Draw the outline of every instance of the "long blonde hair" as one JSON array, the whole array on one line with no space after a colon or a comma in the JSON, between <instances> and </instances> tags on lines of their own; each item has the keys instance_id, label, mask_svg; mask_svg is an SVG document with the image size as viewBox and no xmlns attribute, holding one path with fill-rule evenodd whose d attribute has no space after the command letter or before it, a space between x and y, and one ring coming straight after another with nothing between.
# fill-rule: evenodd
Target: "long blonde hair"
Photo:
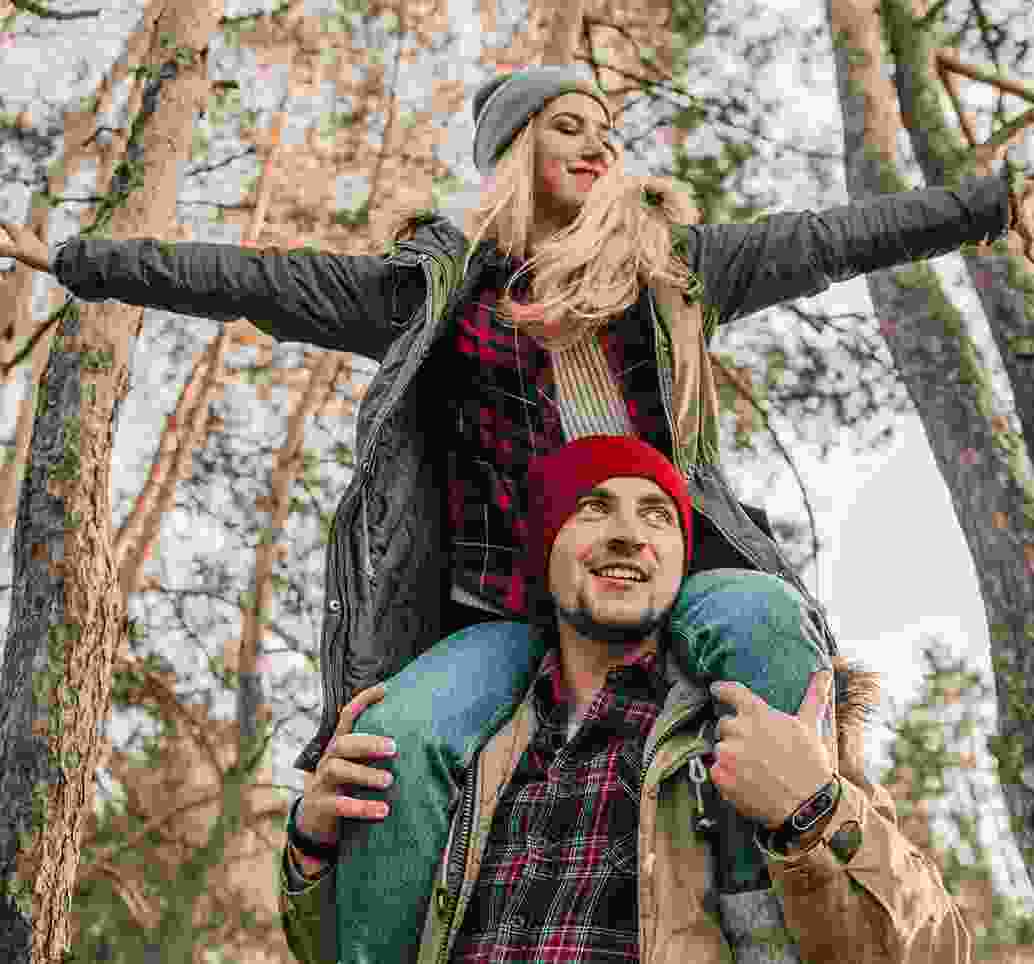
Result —
<instances>
[{"instance_id":1,"label":"long blonde hair","mask_svg":"<svg viewBox=\"0 0 1034 964\"><path fill-rule=\"evenodd\" d=\"M672 252L672 225L699 223L700 216L684 186L670 178L630 176L624 172L624 146L614 141L615 155L605 174L594 183L574 221L551 237L509 280L496 308L501 318L520 321L526 327L555 331L582 328L586 323L618 316L638 300L642 285L659 279L691 291L693 282L687 265ZM470 241L463 267L464 277L481 239L493 240L506 257L527 258L529 237L535 214L534 172L535 168L534 125L536 114L531 116L499 159L482 192L480 202L464 216L464 233ZM415 217L431 214L424 206L407 206L390 217L380 237L383 244L412 234ZM513 303L509 293L516 279L533 268L530 304Z\"/></svg>"},{"instance_id":2,"label":"long blonde hair","mask_svg":"<svg viewBox=\"0 0 1034 964\"><path fill-rule=\"evenodd\" d=\"M564 318L600 320L618 316L638 300L641 286L659 278L687 290L692 282L688 267L672 251L671 226L699 222L700 216L683 187L671 178L636 177L625 174L623 145L614 143L616 153L605 174L594 183L574 221L553 236L510 278L497 306L501 319L543 319L547 328L564 327ZM464 227L470 243L463 275L481 238L492 239L507 257L525 258L535 209L534 184L535 161L533 115L500 158L478 205L467 214ZM514 305L509 291L518 277L534 268L531 301L529 305Z\"/></svg>"}]
</instances>

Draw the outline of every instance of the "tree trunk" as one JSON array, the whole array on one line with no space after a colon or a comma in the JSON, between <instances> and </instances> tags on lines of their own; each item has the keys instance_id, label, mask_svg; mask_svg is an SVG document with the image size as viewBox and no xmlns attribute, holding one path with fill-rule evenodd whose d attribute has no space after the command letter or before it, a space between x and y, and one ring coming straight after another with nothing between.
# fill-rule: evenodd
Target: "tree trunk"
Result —
<instances>
[{"instance_id":1,"label":"tree trunk","mask_svg":"<svg viewBox=\"0 0 1034 964\"><path fill-rule=\"evenodd\" d=\"M128 389L128 336L139 333L143 309L95 303L68 312L59 326L42 381L27 471L20 494L14 548L12 607L0 689L0 798L5 804L0 823L0 879L4 885L0 911L0 959L11 964L57 964L69 946L67 917L77 872L83 825L93 806L93 778L99 755L101 726L109 714L113 660L125 630L126 617L111 538L110 478L114 412ZM207 84L203 50L218 20L221 4L181 1L150 6L144 16L150 49L144 63L154 66L143 96L139 127L112 184L112 237L163 236L174 217L178 174L189 153L194 117Z\"/></svg>"},{"instance_id":2,"label":"tree trunk","mask_svg":"<svg viewBox=\"0 0 1034 964\"><path fill-rule=\"evenodd\" d=\"M1034 754L1034 621L1034 494L1026 472L1023 437L1004 431L1006 420L991 413L989 380L962 316L941 289L937 275L924 264L869 274L866 282L892 358L919 415L971 553L987 615L997 687L1000 736L989 741L1028 875L1034 881ZM891 83L882 76L879 9L858 0L827 0L845 137L846 182L852 199L909 189L895 168L897 130L902 116L914 129L928 184L942 183L946 164L944 140L925 137L937 119L937 101L921 89L931 81L919 33L911 29L911 14L894 0L885 0L883 9L890 46L898 55L900 115ZM984 302L992 330L1011 331L1017 303L1017 293L1004 287ZM967 257L967 267L988 272L992 284L1002 286L1007 269L1001 256ZM1030 364L1013 358L1005 364L1010 376L1030 379ZM1013 381L1018 403L1025 397L1020 385Z\"/></svg>"}]
</instances>

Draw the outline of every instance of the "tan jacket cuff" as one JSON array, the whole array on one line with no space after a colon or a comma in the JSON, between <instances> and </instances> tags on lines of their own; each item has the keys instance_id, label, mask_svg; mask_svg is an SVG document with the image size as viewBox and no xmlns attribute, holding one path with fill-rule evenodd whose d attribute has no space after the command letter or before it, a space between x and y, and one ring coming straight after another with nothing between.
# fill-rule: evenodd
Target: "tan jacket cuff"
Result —
<instances>
[{"instance_id":1,"label":"tan jacket cuff","mask_svg":"<svg viewBox=\"0 0 1034 964\"><path fill-rule=\"evenodd\" d=\"M781 865L779 876L786 878L788 883L796 876L795 868L806 868L805 876L811 881L839 873L843 865L851 860L861 847L866 799L864 793L841 775L840 782L841 789L838 803L821 834L809 847L791 856L781 854L764 847L755 833L755 843L771 864Z\"/></svg>"}]
</instances>

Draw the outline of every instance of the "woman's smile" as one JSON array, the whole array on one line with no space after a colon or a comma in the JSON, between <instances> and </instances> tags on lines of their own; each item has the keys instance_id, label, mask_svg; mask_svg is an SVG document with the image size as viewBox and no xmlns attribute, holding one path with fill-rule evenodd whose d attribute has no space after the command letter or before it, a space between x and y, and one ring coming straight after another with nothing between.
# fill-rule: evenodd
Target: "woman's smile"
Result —
<instances>
[{"instance_id":1,"label":"woman's smile","mask_svg":"<svg viewBox=\"0 0 1034 964\"><path fill-rule=\"evenodd\" d=\"M582 170L572 172L576 185L580 191L589 191L597 179L597 174L594 172Z\"/></svg>"}]
</instances>

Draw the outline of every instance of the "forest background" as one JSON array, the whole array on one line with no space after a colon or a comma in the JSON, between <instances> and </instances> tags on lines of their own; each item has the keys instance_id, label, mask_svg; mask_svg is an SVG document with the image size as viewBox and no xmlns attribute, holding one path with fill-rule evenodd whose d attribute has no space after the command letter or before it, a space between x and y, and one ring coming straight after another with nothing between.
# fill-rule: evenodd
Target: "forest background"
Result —
<instances>
[{"instance_id":1,"label":"forest background","mask_svg":"<svg viewBox=\"0 0 1034 964\"><path fill-rule=\"evenodd\" d=\"M276 345L244 320L230 325L148 309L138 334L110 304L100 306L128 336L129 393L116 406L110 513L129 624L120 645L68 924L81 960L140 960L176 932L190 960L290 961L275 915L275 874L287 805L302 785L291 763L319 722L318 654L326 528L352 474L355 411L376 367L371 360L300 345ZM827 5L816 0L659 5L516 3L227 3L179 20L207 49L196 100L178 116L185 157L143 158L147 173L166 171L143 235L123 226L124 236L368 253L391 212L412 202L436 204L458 224L480 189L471 155L473 91L491 72L576 58L611 91L634 174L674 174L693 186L708 222L845 204L844 136ZM998 732L988 622L976 569L942 474L884 340L894 330L876 316L864 278L724 326L712 347L740 383L723 382L723 460L738 497L768 509L781 542L828 610L842 650L883 673L887 698L869 740L870 775L892 787L908 834L936 854L988 956L1034 945L1034 895L1012 834L987 738ZM0 2L0 219L35 225L51 244L84 230L115 183L132 183L133 117L174 107L147 107L148 68L174 56L161 37L173 14L140 2L38 5ZM0 627L11 617L15 522L52 329L5 381L0 427L3 442ZM940 8L963 61L986 66L994 59L1015 80L1030 77L1031 10L1020 0L974 5L954 0ZM68 294L52 278L0 259L4 325L0 362L9 363ZM1020 425L1009 378L959 254L929 261L958 307L990 376L996 417ZM234 828L222 782L243 737L264 727L270 742L242 800L243 827ZM963 81L957 92L986 141L994 107L1011 117L1028 104L985 83ZM897 167L911 188L925 183L909 139L898 131Z\"/></svg>"}]
</instances>

